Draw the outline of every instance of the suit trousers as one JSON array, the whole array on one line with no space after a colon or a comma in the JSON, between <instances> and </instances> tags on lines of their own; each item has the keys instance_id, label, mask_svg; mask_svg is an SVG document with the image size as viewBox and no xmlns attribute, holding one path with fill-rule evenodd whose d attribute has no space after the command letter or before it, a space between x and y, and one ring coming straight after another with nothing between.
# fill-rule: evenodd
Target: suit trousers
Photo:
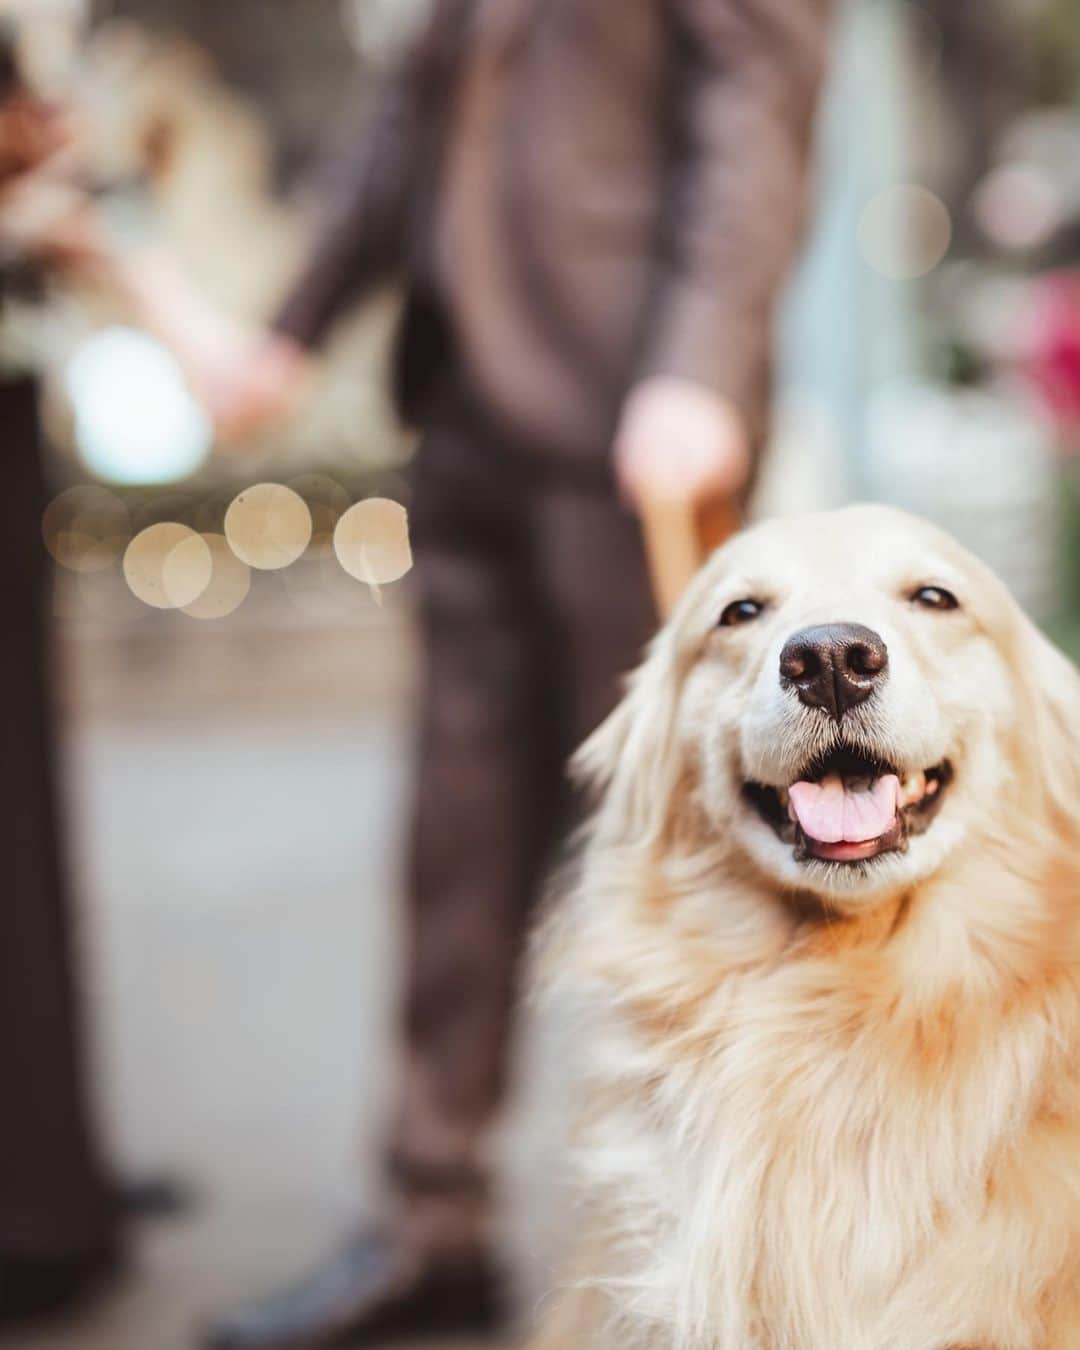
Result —
<instances>
[{"instance_id":1,"label":"suit trousers","mask_svg":"<svg viewBox=\"0 0 1080 1350\"><path fill-rule=\"evenodd\" d=\"M491 1128L505 1092L512 1023L525 939L547 871L577 810L565 771L568 756L619 700L622 676L635 666L656 623L638 521L618 499L607 467L572 476L527 447L516 446L454 407L432 421L417 457L411 518L423 656L419 744L408 872L408 956L404 1013L404 1071L389 1171L404 1223L416 1225L424 1241L457 1245L483 1238L491 1191L487 1153Z\"/></svg>"},{"instance_id":2,"label":"suit trousers","mask_svg":"<svg viewBox=\"0 0 1080 1350\"><path fill-rule=\"evenodd\" d=\"M54 729L48 657L49 567L40 532L45 490L35 385L29 379L0 383L0 423L4 430L3 492L0 496L0 618L5 630L0 649L0 717L3 723L3 772L0 776L0 1075L4 1102L0 1114L0 1258L76 1260L106 1252L112 1241L112 1214L89 1120L80 1016L74 974L73 912L66 880L55 769Z\"/></svg>"}]
</instances>

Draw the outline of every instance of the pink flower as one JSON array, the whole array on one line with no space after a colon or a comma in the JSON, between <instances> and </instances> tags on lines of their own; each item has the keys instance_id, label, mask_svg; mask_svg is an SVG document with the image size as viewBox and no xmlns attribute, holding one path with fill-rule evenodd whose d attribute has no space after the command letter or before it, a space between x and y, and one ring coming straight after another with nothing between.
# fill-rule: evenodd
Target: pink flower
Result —
<instances>
[{"instance_id":1,"label":"pink flower","mask_svg":"<svg viewBox=\"0 0 1080 1350\"><path fill-rule=\"evenodd\" d=\"M1060 271L1047 274L1035 281L1025 311L1020 349L1022 367L1042 397L1055 420L1070 431L1080 428L1080 271Z\"/></svg>"}]
</instances>

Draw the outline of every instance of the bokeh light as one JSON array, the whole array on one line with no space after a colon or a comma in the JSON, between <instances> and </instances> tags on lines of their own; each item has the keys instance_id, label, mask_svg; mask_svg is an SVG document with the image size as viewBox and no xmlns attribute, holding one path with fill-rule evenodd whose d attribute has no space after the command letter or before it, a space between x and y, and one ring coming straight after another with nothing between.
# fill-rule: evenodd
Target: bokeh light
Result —
<instances>
[{"instance_id":1,"label":"bokeh light","mask_svg":"<svg viewBox=\"0 0 1080 1350\"><path fill-rule=\"evenodd\" d=\"M249 566L261 570L275 570L286 567L303 555L311 539L313 527L311 513L304 499L294 490L281 484L261 483L244 490L233 500L226 513L224 525L225 535L233 552Z\"/></svg>"},{"instance_id":2,"label":"bokeh light","mask_svg":"<svg viewBox=\"0 0 1080 1350\"><path fill-rule=\"evenodd\" d=\"M883 276L897 280L909 280L925 275L940 263L948 250L952 234L951 218L943 201L927 188L914 184L896 184L880 192L869 201L862 211L858 226L859 248L866 263Z\"/></svg>"},{"instance_id":3,"label":"bokeh light","mask_svg":"<svg viewBox=\"0 0 1080 1350\"><path fill-rule=\"evenodd\" d=\"M46 547L57 563L73 571L87 573L102 571L120 557L129 539L131 524L127 508L117 496L101 486L79 485L60 493L47 507L42 517L42 533Z\"/></svg>"},{"instance_id":4,"label":"bokeh light","mask_svg":"<svg viewBox=\"0 0 1080 1350\"><path fill-rule=\"evenodd\" d=\"M991 242L1002 248L1016 251L1036 248L1046 243L1060 226L1067 212L1061 188L1047 170L1036 164L1014 162L999 165L982 180L973 196L972 211L981 231Z\"/></svg>"},{"instance_id":5,"label":"bokeh light","mask_svg":"<svg viewBox=\"0 0 1080 1350\"><path fill-rule=\"evenodd\" d=\"M232 551L224 534L210 533L201 536L210 551L212 566L211 577L206 587L195 600L182 606L183 612L190 617L202 620L216 620L226 617L237 609L248 595L251 584L250 568Z\"/></svg>"},{"instance_id":6,"label":"bokeh light","mask_svg":"<svg viewBox=\"0 0 1080 1350\"><path fill-rule=\"evenodd\" d=\"M204 538L186 526L177 523L163 522L149 527L138 534L125 552L123 563L124 575L131 590L144 604L160 609L182 608L193 604L209 586L213 572L213 561L210 548Z\"/></svg>"},{"instance_id":7,"label":"bokeh light","mask_svg":"<svg viewBox=\"0 0 1080 1350\"><path fill-rule=\"evenodd\" d=\"M180 365L170 352L148 335L123 327L110 327L90 338L73 356L66 371L66 386L73 410L76 446L83 461L96 476L113 483L133 485L176 481L190 475L204 463L212 448L213 432L209 418L188 390Z\"/></svg>"},{"instance_id":8,"label":"bokeh light","mask_svg":"<svg viewBox=\"0 0 1080 1350\"><path fill-rule=\"evenodd\" d=\"M352 576L375 587L393 582L404 576L412 568L412 557L409 535L407 510L399 503L387 498L369 498L354 505L341 517L334 535L334 548L341 566Z\"/></svg>"}]
</instances>

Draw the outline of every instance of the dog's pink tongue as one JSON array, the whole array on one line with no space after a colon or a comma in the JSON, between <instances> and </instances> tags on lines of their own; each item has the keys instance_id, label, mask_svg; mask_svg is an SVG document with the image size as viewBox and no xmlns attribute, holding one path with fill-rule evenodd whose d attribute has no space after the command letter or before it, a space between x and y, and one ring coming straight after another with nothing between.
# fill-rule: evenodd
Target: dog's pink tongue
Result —
<instances>
[{"instance_id":1,"label":"dog's pink tongue","mask_svg":"<svg viewBox=\"0 0 1080 1350\"><path fill-rule=\"evenodd\" d=\"M851 842L858 843L880 838L891 829L896 819L899 797L899 781L896 775L885 775L874 780L868 789L854 789L847 787L839 775L831 774L818 783L802 781L795 783L789 790L789 799L793 813L807 836L823 843Z\"/></svg>"}]
</instances>

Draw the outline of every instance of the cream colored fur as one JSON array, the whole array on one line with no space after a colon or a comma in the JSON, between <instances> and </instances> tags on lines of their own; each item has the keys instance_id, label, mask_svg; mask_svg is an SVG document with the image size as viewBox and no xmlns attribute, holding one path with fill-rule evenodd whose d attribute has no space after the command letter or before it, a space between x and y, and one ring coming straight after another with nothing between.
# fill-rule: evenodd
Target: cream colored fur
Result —
<instances>
[{"instance_id":1,"label":"cream colored fur","mask_svg":"<svg viewBox=\"0 0 1080 1350\"><path fill-rule=\"evenodd\" d=\"M748 530L711 559L652 648L620 707L579 754L578 770L600 793L577 886L547 928L544 979L568 985L583 1006L588 1063L581 1090L579 1245L545 1311L538 1347L550 1350L1080 1350L1080 683L1075 670L1024 618L998 581L945 535L885 507L859 507ZM823 621L855 621L877 629L890 647L889 683L845 722L844 735L915 770L949 757L956 775L936 821L906 851L861 867L799 862L740 795L745 778L783 785L838 733L819 710L805 708L777 681L779 647L796 628ZM715 626L725 605L746 595L769 601L762 618L734 629ZM946 585L961 599L957 612L929 612L910 603L914 587Z\"/></svg>"}]
</instances>

